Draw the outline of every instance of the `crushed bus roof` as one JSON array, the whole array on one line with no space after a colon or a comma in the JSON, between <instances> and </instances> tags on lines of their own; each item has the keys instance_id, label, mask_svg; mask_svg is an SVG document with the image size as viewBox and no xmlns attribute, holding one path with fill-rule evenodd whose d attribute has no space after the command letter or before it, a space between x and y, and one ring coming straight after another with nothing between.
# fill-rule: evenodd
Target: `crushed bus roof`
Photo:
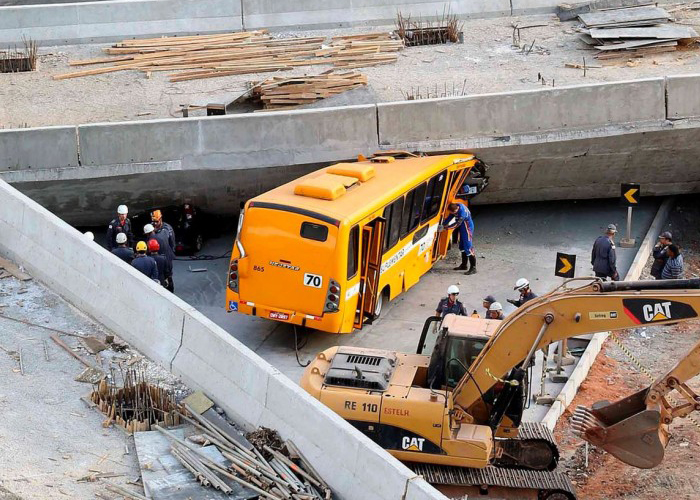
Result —
<instances>
[{"instance_id":1,"label":"crushed bus roof","mask_svg":"<svg viewBox=\"0 0 700 500\"><path fill-rule=\"evenodd\" d=\"M451 154L401 159L391 162L373 162L369 160L350 164L346 163L335 164L318 170L264 193L252 199L251 202L264 202L300 208L336 218L340 220L361 218L365 214L380 208L407 191L422 178L426 179L455 163L455 160L469 161L476 158L470 154ZM366 182L358 182L348 187L345 193L330 199L302 195L306 191L301 187L316 184L313 180L318 177L328 177L339 172L340 166L346 167L350 165L357 165L356 169L361 170L361 165L373 166L374 176L366 175ZM367 205L368 200L376 200L376 207ZM347 175L348 171L342 172Z\"/></svg>"}]
</instances>

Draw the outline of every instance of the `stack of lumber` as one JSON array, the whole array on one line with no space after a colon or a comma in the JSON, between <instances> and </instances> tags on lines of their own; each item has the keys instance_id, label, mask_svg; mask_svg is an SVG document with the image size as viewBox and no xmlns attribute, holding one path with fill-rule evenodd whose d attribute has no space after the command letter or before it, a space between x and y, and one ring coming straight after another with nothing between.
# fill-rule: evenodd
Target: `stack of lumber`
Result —
<instances>
[{"instance_id":1,"label":"stack of lumber","mask_svg":"<svg viewBox=\"0 0 700 500\"><path fill-rule=\"evenodd\" d=\"M251 91L253 100L262 102L265 109L289 109L314 102L367 84L366 76L354 71L340 73L332 70L319 75L287 78L276 77L260 82L255 83Z\"/></svg>"},{"instance_id":2,"label":"stack of lumber","mask_svg":"<svg viewBox=\"0 0 700 500\"><path fill-rule=\"evenodd\" d=\"M646 54L654 54L664 52L674 51L679 44L686 44L699 36L691 27L668 24L672 17L664 9L653 6L640 6L642 7L619 8L581 14L577 17L583 24L581 39L587 44L597 50L595 57L599 59L614 59L620 57L642 57Z\"/></svg>"},{"instance_id":3,"label":"stack of lumber","mask_svg":"<svg viewBox=\"0 0 700 500\"><path fill-rule=\"evenodd\" d=\"M367 34L339 36L333 37L330 44L330 48L323 50L322 54L332 61L334 66L348 69L394 63L397 59L397 52L405 47L403 40L395 39L388 33L372 33Z\"/></svg>"},{"instance_id":4,"label":"stack of lumber","mask_svg":"<svg viewBox=\"0 0 700 500\"><path fill-rule=\"evenodd\" d=\"M189 70L182 73L170 73L170 81L175 82L223 76L288 70L298 66L329 64L339 67L351 68L396 62L397 55L387 53L399 51L403 46L403 41L391 39L388 33L375 33L333 38L329 46L324 46L325 37L273 38L264 30L211 35L165 37L139 40L125 40L103 50L107 53L109 57L69 62L71 66L82 66L104 64L109 65L53 76L55 80L102 74L125 70L139 70L149 75L154 71Z\"/></svg>"}]
</instances>

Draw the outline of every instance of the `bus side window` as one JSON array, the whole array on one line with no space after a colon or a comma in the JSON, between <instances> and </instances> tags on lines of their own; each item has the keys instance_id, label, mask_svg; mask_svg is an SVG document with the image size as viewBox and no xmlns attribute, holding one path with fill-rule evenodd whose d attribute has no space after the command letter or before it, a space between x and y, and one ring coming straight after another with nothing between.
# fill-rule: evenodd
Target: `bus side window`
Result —
<instances>
[{"instance_id":1,"label":"bus side window","mask_svg":"<svg viewBox=\"0 0 700 500\"><path fill-rule=\"evenodd\" d=\"M402 197L396 200L390 205L391 211L391 219L387 218L387 227L385 228L385 232L388 236L387 244L385 246L385 253L396 245L399 239L404 202L404 198Z\"/></svg>"},{"instance_id":2,"label":"bus side window","mask_svg":"<svg viewBox=\"0 0 700 500\"><path fill-rule=\"evenodd\" d=\"M403 212L403 225L401 237L404 237L418 226L421 218L421 214L424 202L426 187L426 183L424 183L411 190L406 196L406 201Z\"/></svg>"},{"instance_id":3,"label":"bus side window","mask_svg":"<svg viewBox=\"0 0 700 500\"><path fill-rule=\"evenodd\" d=\"M347 278L348 280L354 277L357 273L358 268L359 246L359 228L357 224L350 229L349 238L347 260Z\"/></svg>"},{"instance_id":4,"label":"bus side window","mask_svg":"<svg viewBox=\"0 0 700 500\"><path fill-rule=\"evenodd\" d=\"M393 204L389 204L384 208L383 215L384 220L385 218L386 224L384 233L384 237L383 248L386 250L389 246L390 238L391 216L392 208Z\"/></svg>"},{"instance_id":5,"label":"bus side window","mask_svg":"<svg viewBox=\"0 0 700 500\"><path fill-rule=\"evenodd\" d=\"M422 217L421 220L421 224L434 217L438 214L440 207L447 176L446 172L442 172L431 178L428 183Z\"/></svg>"}]
</instances>

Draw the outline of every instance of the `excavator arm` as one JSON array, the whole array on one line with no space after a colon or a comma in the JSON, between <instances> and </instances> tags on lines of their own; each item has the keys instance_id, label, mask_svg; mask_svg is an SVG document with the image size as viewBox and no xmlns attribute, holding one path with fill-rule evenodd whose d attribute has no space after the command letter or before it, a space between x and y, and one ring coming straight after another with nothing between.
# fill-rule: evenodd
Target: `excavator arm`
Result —
<instances>
[{"instance_id":1,"label":"excavator arm","mask_svg":"<svg viewBox=\"0 0 700 500\"><path fill-rule=\"evenodd\" d=\"M466 416L484 414L485 406L482 396L499 380L507 380L513 387L521 382L526 368L536 351L562 339L594 332L619 330L645 324L665 324L694 319L700 315L700 279L621 282L606 283L596 279L578 287L570 288L580 278L565 282L561 287L548 294L528 302L508 317L498 329L451 394L452 424L456 428ZM700 408L700 399L685 383L700 372L700 342L670 370L647 388L616 403L600 402L590 409L580 407L573 418L574 430L586 440L604 449L630 465L643 468L653 467L661 461L669 437L668 426L675 417L683 417ZM503 411L509 404L508 390L504 390L489 411L489 425L495 430L501 422ZM671 404L669 395L673 390L679 394L683 402Z\"/></svg>"}]
</instances>

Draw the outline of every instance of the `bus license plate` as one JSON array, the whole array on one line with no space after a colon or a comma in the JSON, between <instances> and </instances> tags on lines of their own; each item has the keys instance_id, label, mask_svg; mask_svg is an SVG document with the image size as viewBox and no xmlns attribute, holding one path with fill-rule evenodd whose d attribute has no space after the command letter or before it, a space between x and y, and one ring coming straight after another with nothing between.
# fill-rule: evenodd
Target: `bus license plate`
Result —
<instances>
[{"instance_id":1,"label":"bus license plate","mask_svg":"<svg viewBox=\"0 0 700 500\"><path fill-rule=\"evenodd\" d=\"M269 318L279 320L288 320L289 318L289 314L281 312L271 311L269 314Z\"/></svg>"}]
</instances>

